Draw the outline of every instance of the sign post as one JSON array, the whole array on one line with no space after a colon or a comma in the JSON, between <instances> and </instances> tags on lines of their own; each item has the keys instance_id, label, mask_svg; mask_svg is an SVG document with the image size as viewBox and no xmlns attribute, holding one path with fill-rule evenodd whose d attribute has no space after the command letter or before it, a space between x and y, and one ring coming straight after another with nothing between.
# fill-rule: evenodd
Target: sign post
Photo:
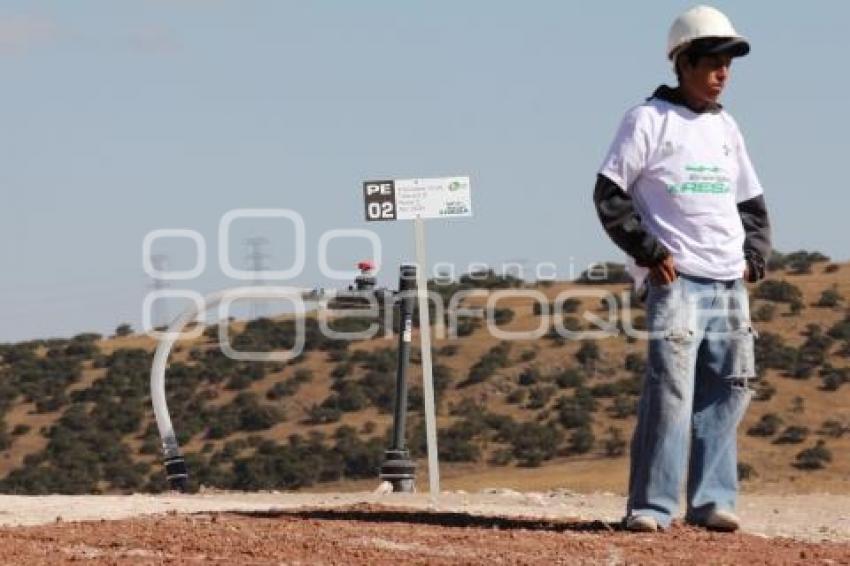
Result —
<instances>
[{"instance_id":1,"label":"sign post","mask_svg":"<svg viewBox=\"0 0 850 566\"><path fill-rule=\"evenodd\" d=\"M436 423L436 412L433 383L433 372L431 350L430 318L427 283L427 267L424 219L429 218L464 217L472 215L469 177L367 181L363 183L366 221L414 220L414 234L417 269L417 292L419 312L421 357L423 374L423 390L428 460L429 488L431 505L436 505L439 492L439 470Z\"/></svg>"}]
</instances>

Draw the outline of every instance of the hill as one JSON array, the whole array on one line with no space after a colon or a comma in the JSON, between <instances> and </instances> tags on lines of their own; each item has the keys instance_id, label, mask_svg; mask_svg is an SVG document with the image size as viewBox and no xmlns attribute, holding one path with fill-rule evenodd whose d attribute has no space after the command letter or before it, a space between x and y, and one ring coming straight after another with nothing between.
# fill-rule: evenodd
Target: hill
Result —
<instances>
[{"instance_id":1,"label":"hill","mask_svg":"<svg viewBox=\"0 0 850 566\"><path fill-rule=\"evenodd\" d=\"M627 473L626 453L645 360L645 343L623 335L593 340L569 340L548 331L542 338L501 341L489 333L483 321L463 321L457 339L436 339L434 351L440 451L445 486L460 489L507 485L527 490L566 487L577 490L601 489L623 492ZM169 407L189 464L193 484L236 489L336 489L373 484L388 441L395 371L395 337L346 342L324 338L310 317L304 354L286 364L231 361L220 352L214 326L196 340L177 343L167 377ZM121 329L120 336L104 338L94 334L0 345L0 491L10 493L69 493L155 491L166 489L148 391L150 364L155 341ZM845 491L850 473L850 265L827 263L821 255L801 253L775 257L767 280L751 287L752 311L759 332L757 393L740 430L740 473L745 489L761 491ZM293 321L283 318L231 323L234 345L243 350L271 350L292 346ZM436 289L446 296L471 285L541 292L552 302L560 293L601 289L621 294L626 284L529 283L492 274ZM531 297L509 297L499 302L495 318L499 328L508 333L537 328L545 318ZM420 368L415 350L411 374L409 445L419 459L424 451ZM609 309L597 297L583 296L565 303L564 326L570 329L592 329L583 313L606 317ZM640 306L629 305L626 292L612 331L629 319L639 328L643 318ZM341 318L333 324L349 330L369 321ZM417 481L425 482L423 465ZM471 299L468 307L487 299Z\"/></svg>"}]
</instances>

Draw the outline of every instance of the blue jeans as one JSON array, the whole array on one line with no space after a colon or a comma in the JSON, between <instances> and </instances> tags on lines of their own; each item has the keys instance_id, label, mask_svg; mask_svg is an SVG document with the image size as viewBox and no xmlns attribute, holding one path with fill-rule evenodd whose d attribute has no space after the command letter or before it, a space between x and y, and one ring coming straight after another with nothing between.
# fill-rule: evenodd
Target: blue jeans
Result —
<instances>
[{"instance_id":1,"label":"blue jeans","mask_svg":"<svg viewBox=\"0 0 850 566\"><path fill-rule=\"evenodd\" d=\"M748 380L754 376L754 333L750 322L747 292L742 280L723 281L680 275L672 284L651 287L647 299L647 325L650 333L647 372L639 405L637 425L632 440L627 515L646 515L654 518L665 529L678 509L679 495L687 460L687 522L702 523L713 509L733 511L737 490L737 459L736 430L751 398Z\"/></svg>"}]
</instances>

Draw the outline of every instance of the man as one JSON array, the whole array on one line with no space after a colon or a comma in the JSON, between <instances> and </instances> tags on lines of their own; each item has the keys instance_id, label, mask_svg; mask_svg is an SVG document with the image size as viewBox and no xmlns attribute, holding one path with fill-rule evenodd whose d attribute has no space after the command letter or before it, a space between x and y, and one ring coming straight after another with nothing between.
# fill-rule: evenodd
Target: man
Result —
<instances>
[{"instance_id":1,"label":"man","mask_svg":"<svg viewBox=\"0 0 850 566\"><path fill-rule=\"evenodd\" d=\"M753 336L744 281L756 281L763 277L770 248L770 227L761 188L735 121L717 102L729 80L732 59L746 55L751 48L719 10L700 5L683 13L670 28L667 55L674 65L679 87L660 86L646 102L628 111L597 177L594 199L600 220L612 240L630 256L629 267L638 287L648 287L647 314L649 333L648 364L631 449L629 492L625 523L629 530L650 531L668 527L676 508L687 459L687 523L733 532L741 524L734 512L737 490L736 430L751 396L747 381L754 376Z\"/></svg>"}]
</instances>

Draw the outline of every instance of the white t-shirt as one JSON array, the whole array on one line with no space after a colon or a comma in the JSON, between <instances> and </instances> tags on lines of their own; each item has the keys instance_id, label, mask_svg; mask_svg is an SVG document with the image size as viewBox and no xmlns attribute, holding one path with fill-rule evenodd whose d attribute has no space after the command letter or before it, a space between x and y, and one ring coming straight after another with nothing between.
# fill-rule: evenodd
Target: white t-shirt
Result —
<instances>
[{"instance_id":1,"label":"white t-shirt","mask_svg":"<svg viewBox=\"0 0 850 566\"><path fill-rule=\"evenodd\" d=\"M644 227L670 251L678 272L720 280L740 279L745 268L743 249L745 234L736 204L762 194L763 190L748 156L742 136L734 119L724 110L696 113L683 106L653 98L627 112L599 172L617 184L630 195ZM629 257L628 269L639 287L648 271L638 266Z\"/></svg>"}]
</instances>

